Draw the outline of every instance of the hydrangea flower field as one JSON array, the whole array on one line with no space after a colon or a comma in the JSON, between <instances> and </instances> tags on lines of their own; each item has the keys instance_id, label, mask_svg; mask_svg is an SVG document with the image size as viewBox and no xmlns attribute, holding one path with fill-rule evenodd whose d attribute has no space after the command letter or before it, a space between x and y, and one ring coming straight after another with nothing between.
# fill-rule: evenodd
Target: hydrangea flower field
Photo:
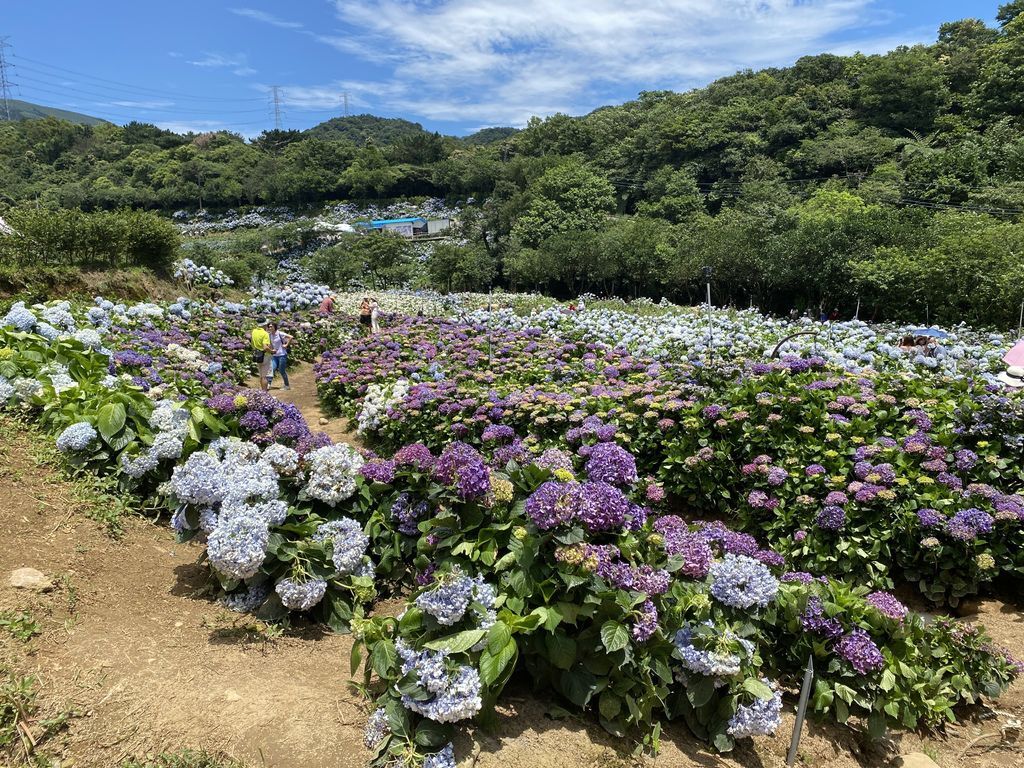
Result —
<instances>
[{"instance_id":1,"label":"hydrangea flower field","mask_svg":"<svg viewBox=\"0 0 1024 768\"><path fill-rule=\"evenodd\" d=\"M367 698L366 760L375 766L454 766L453 728L493 708L512 674L526 673L562 700L643 749L657 750L663 722L679 719L718 752L777 729L811 656L816 672L809 708L816 717L851 723L879 737L889 728L939 728L962 707L997 695L1016 679L1022 667L975 625L931 615L983 591L1004 589L1024 568L1023 399L994 379L1010 337L958 327L928 355L909 355L897 346L906 328L772 319L758 313L586 300L580 312L539 296L381 294L383 333L364 337L354 316L321 316L312 309L328 288L294 282L287 288L263 286L249 304L182 299L168 304L15 304L0 322L0 404L50 433L73 467L115 477L123 490L162 508L179 539L203 542L210 586L224 606L271 621L316 621L359 640L346 664ZM254 371L246 336L259 312L272 311L295 338L292 359L313 363L322 406L351 419L363 447L333 444L293 406L245 385ZM384 597L405 601L395 616L373 611ZM339 306L355 309L358 297L340 293Z\"/></svg>"}]
</instances>

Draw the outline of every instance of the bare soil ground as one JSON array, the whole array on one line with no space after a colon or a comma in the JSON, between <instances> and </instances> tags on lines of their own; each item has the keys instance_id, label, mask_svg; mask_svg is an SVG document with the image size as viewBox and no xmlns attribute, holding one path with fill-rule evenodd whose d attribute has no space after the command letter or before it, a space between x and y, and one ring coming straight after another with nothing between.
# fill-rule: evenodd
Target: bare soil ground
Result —
<instances>
[{"instance_id":1,"label":"bare soil ground","mask_svg":"<svg viewBox=\"0 0 1024 768\"><path fill-rule=\"evenodd\" d=\"M123 536L117 540L84 514L71 482L33 457L31 433L0 422L0 611L30 611L42 632L25 644L0 629L0 666L38 679L40 709L27 726L39 738L44 718L62 712L71 714L65 729L40 743L39 749L55 767L119 766L124 760L187 747L230 756L250 766L332 768L364 765L369 755L360 744L366 706L346 687L350 639L309 627L282 634L226 611L202 594L201 546L176 544L167 526L136 517L125 520ZM628 744L608 736L588 717L553 720L545 714L551 703L530 693L529 681L516 680L504 699L494 728L461 733L456 745L462 768L612 768L635 765L659 768L782 767L794 714L789 706L778 737L761 739L724 759L710 753L679 724L668 727L659 757L634 762ZM1024 685L1016 686L993 710L977 710L944 736L905 734L879 748L851 729L811 724L806 732L797 765L834 768L895 765L899 753L927 749L943 768L1024 767L1024 753L999 732L1012 716L1024 720ZM986 600L979 615L998 641L1024 656L1024 615L996 600ZM9 571L24 566L37 568L56 581L53 589L44 593L16 590L8 585ZM21 756L0 751L0 765L23 765Z\"/></svg>"}]
</instances>

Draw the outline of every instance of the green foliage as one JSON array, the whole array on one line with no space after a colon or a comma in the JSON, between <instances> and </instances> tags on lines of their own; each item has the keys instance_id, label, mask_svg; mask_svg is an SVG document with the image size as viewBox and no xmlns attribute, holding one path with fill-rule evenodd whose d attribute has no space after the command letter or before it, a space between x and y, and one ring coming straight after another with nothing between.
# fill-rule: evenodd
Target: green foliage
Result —
<instances>
[{"instance_id":1,"label":"green foliage","mask_svg":"<svg viewBox=\"0 0 1024 768\"><path fill-rule=\"evenodd\" d=\"M14 637L22 642L27 642L41 631L39 625L30 613L23 611L17 613L10 611L0 611L0 629L7 631Z\"/></svg>"},{"instance_id":2,"label":"green foliage","mask_svg":"<svg viewBox=\"0 0 1024 768\"><path fill-rule=\"evenodd\" d=\"M333 286L345 286L352 285L375 289L405 287L416 274L417 265L413 257L412 245L408 239L396 234L382 232L365 235L359 234L344 234L336 245L314 251L303 259L303 265L313 280ZM465 268L457 265L456 270Z\"/></svg>"},{"instance_id":3,"label":"green foliage","mask_svg":"<svg viewBox=\"0 0 1024 768\"><path fill-rule=\"evenodd\" d=\"M17 266L63 266L120 268L140 266L163 271L170 266L179 245L179 236L173 224L152 213L129 210L89 213L73 209L50 210L25 207L9 211L5 218L14 233L0 236L0 259L4 263Z\"/></svg>"}]
</instances>

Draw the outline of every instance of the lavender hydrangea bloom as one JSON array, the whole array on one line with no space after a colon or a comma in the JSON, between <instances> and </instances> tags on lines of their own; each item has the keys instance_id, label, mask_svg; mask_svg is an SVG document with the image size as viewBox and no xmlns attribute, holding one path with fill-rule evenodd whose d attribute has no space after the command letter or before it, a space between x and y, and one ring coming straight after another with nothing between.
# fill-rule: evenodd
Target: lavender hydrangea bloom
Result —
<instances>
[{"instance_id":1,"label":"lavender hydrangea bloom","mask_svg":"<svg viewBox=\"0 0 1024 768\"><path fill-rule=\"evenodd\" d=\"M698 647L693 643L697 636L691 627L684 627L677 632L673 640L676 655L688 671L710 677L729 677L740 673L742 662L741 657L724 649L724 644L709 648ZM737 638L730 630L725 630L722 641L736 641L750 654L755 648L749 640Z\"/></svg>"},{"instance_id":2,"label":"lavender hydrangea bloom","mask_svg":"<svg viewBox=\"0 0 1024 768\"><path fill-rule=\"evenodd\" d=\"M220 599L220 603L226 608L235 612L242 613L250 613L256 610L266 598L268 594L268 587L264 584L249 587L243 592L239 592L227 595Z\"/></svg>"},{"instance_id":3,"label":"lavender hydrangea bloom","mask_svg":"<svg viewBox=\"0 0 1024 768\"><path fill-rule=\"evenodd\" d=\"M195 506L211 506L221 502L227 492L227 483L217 458L209 453L197 452L189 456L186 462L175 467L172 475L171 486L174 493L181 502Z\"/></svg>"},{"instance_id":4,"label":"lavender hydrangea bloom","mask_svg":"<svg viewBox=\"0 0 1024 768\"><path fill-rule=\"evenodd\" d=\"M649 599L639 605L637 609L638 614L631 629L632 636L637 643L646 643L654 634L658 628L658 612L654 604Z\"/></svg>"},{"instance_id":5,"label":"lavender hydrangea bloom","mask_svg":"<svg viewBox=\"0 0 1024 768\"><path fill-rule=\"evenodd\" d=\"M606 531L620 529L626 521L630 508L629 501L618 488L603 482L587 482L578 488L579 501L576 511L576 517L590 532Z\"/></svg>"},{"instance_id":6,"label":"lavender hydrangea bloom","mask_svg":"<svg viewBox=\"0 0 1024 768\"><path fill-rule=\"evenodd\" d=\"M360 566L364 555L369 545L369 539L358 522L349 518L343 518L321 524L314 535L313 540L319 543L331 542L332 551L332 561L339 575L346 575L356 572Z\"/></svg>"},{"instance_id":7,"label":"lavender hydrangea bloom","mask_svg":"<svg viewBox=\"0 0 1024 768\"><path fill-rule=\"evenodd\" d=\"M390 732L390 728L388 718L384 708L378 708L371 715L364 730L363 740L364 746L368 749L373 750Z\"/></svg>"},{"instance_id":8,"label":"lavender hydrangea bloom","mask_svg":"<svg viewBox=\"0 0 1024 768\"><path fill-rule=\"evenodd\" d=\"M928 508L923 508L917 511L917 516L920 527L931 528L941 526L945 521L945 517L936 510Z\"/></svg>"},{"instance_id":9,"label":"lavender hydrangea bloom","mask_svg":"<svg viewBox=\"0 0 1024 768\"><path fill-rule=\"evenodd\" d=\"M361 475L372 482L384 484L389 484L394 480L396 471L396 463L392 460L375 459L363 465L360 471Z\"/></svg>"},{"instance_id":10,"label":"lavender hydrangea bloom","mask_svg":"<svg viewBox=\"0 0 1024 768\"><path fill-rule=\"evenodd\" d=\"M414 504L412 496L408 493L401 493L391 507L391 516L394 521L399 532L409 536L418 534L418 521L425 516L429 508L427 501L420 501Z\"/></svg>"},{"instance_id":11,"label":"lavender hydrangea bloom","mask_svg":"<svg viewBox=\"0 0 1024 768\"><path fill-rule=\"evenodd\" d=\"M586 465L586 472L590 480L603 482L613 485L630 485L638 480L636 463L632 454L614 443L600 443L592 447Z\"/></svg>"},{"instance_id":12,"label":"lavender hydrangea bloom","mask_svg":"<svg viewBox=\"0 0 1024 768\"><path fill-rule=\"evenodd\" d=\"M884 666L884 658L877 646L865 630L856 628L837 641L834 647L834 651L849 662L858 673L864 675L874 672Z\"/></svg>"},{"instance_id":13,"label":"lavender hydrangea bloom","mask_svg":"<svg viewBox=\"0 0 1024 768\"><path fill-rule=\"evenodd\" d=\"M493 625L495 619L494 612L496 597L493 587L485 582L481 576L469 577L457 569L449 573L437 577L433 588L420 594L415 600L417 607L431 615L442 625L451 626L463 618L472 604L479 628L488 628Z\"/></svg>"},{"instance_id":14,"label":"lavender hydrangea bloom","mask_svg":"<svg viewBox=\"0 0 1024 768\"><path fill-rule=\"evenodd\" d=\"M724 604L733 607L745 609L755 606L764 607L774 600L778 591L778 582L765 565L757 560L743 555L726 554L724 558L711 566L710 573L712 581L710 589L712 597Z\"/></svg>"},{"instance_id":15,"label":"lavender hydrangea bloom","mask_svg":"<svg viewBox=\"0 0 1024 768\"><path fill-rule=\"evenodd\" d=\"M70 425L56 439L56 448L63 452L77 452L85 450L97 437L96 429L89 423L84 421Z\"/></svg>"},{"instance_id":16,"label":"lavender hydrangea bloom","mask_svg":"<svg viewBox=\"0 0 1024 768\"><path fill-rule=\"evenodd\" d=\"M396 452L393 458L397 465L402 466L412 466L425 471L433 466L435 459L429 448L421 443L415 443L403 447Z\"/></svg>"},{"instance_id":17,"label":"lavender hydrangea bloom","mask_svg":"<svg viewBox=\"0 0 1024 768\"><path fill-rule=\"evenodd\" d=\"M573 518L575 511L575 494L576 484L564 483L556 481L546 481L537 488L526 501L525 510L537 527L542 530L546 530L567 522Z\"/></svg>"},{"instance_id":18,"label":"lavender hydrangea bloom","mask_svg":"<svg viewBox=\"0 0 1024 768\"><path fill-rule=\"evenodd\" d=\"M714 554L706 536L690 531L686 522L676 515L666 515L657 519L653 526L655 531L663 536L665 553L682 558L684 564L680 569L681 573L692 578L701 579L707 575L710 569Z\"/></svg>"},{"instance_id":19,"label":"lavender hydrangea bloom","mask_svg":"<svg viewBox=\"0 0 1024 768\"><path fill-rule=\"evenodd\" d=\"M571 456L566 452L556 448L551 448L546 450L538 457L533 462L536 466L547 469L553 472L560 469L573 472L573 464Z\"/></svg>"},{"instance_id":20,"label":"lavender hydrangea bloom","mask_svg":"<svg viewBox=\"0 0 1024 768\"><path fill-rule=\"evenodd\" d=\"M305 611L320 603L326 591L327 585L326 581L319 579L314 579L304 582L300 582L290 578L284 578L277 582L275 590L284 606L290 610Z\"/></svg>"},{"instance_id":21,"label":"lavender hydrangea bloom","mask_svg":"<svg viewBox=\"0 0 1024 768\"><path fill-rule=\"evenodd\" d=\"M781 726L781 711L782 703L781 694L777 689L769 699L758 699L748 705L740 704L734 714L729 721L727 732L735 738L741 738L762 735L771 735ZM761 683L770 684L767 680L762 678Z\"/></svg>"}]
</instances>

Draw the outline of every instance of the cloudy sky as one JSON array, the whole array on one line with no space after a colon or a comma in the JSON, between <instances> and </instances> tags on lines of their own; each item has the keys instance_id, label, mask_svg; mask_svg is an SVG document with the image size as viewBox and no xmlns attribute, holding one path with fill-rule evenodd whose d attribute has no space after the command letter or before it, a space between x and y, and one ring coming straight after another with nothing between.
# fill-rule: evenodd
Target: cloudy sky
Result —
<instances>
[{"instance_id":1,"label":"cloudy sky","mask_svg":"<svg viewBox=\"0 0 1024 768\"><path fill-rule=\"evenodd\" d=\"M136 119L179 130L226 128L251 136L273 126L272 86L278 86L283 128L305 128L343 112L346 93L349 112L404 117L445 133L464 134L489 125L523 125L532 115L581 114L605 104L621 103L644 90L686 90L741 69L788 64L804 54L882 52L899 45L933 41L940 22L967 17L993 19L998 2L928 0L301 0L289 3L249 0L176 0L172 3L107 0L99 4L53 0L9 1L0 26L0 36L7 35L15 98L92 114L120 123Z\"/></svg>"}]
</instances>

